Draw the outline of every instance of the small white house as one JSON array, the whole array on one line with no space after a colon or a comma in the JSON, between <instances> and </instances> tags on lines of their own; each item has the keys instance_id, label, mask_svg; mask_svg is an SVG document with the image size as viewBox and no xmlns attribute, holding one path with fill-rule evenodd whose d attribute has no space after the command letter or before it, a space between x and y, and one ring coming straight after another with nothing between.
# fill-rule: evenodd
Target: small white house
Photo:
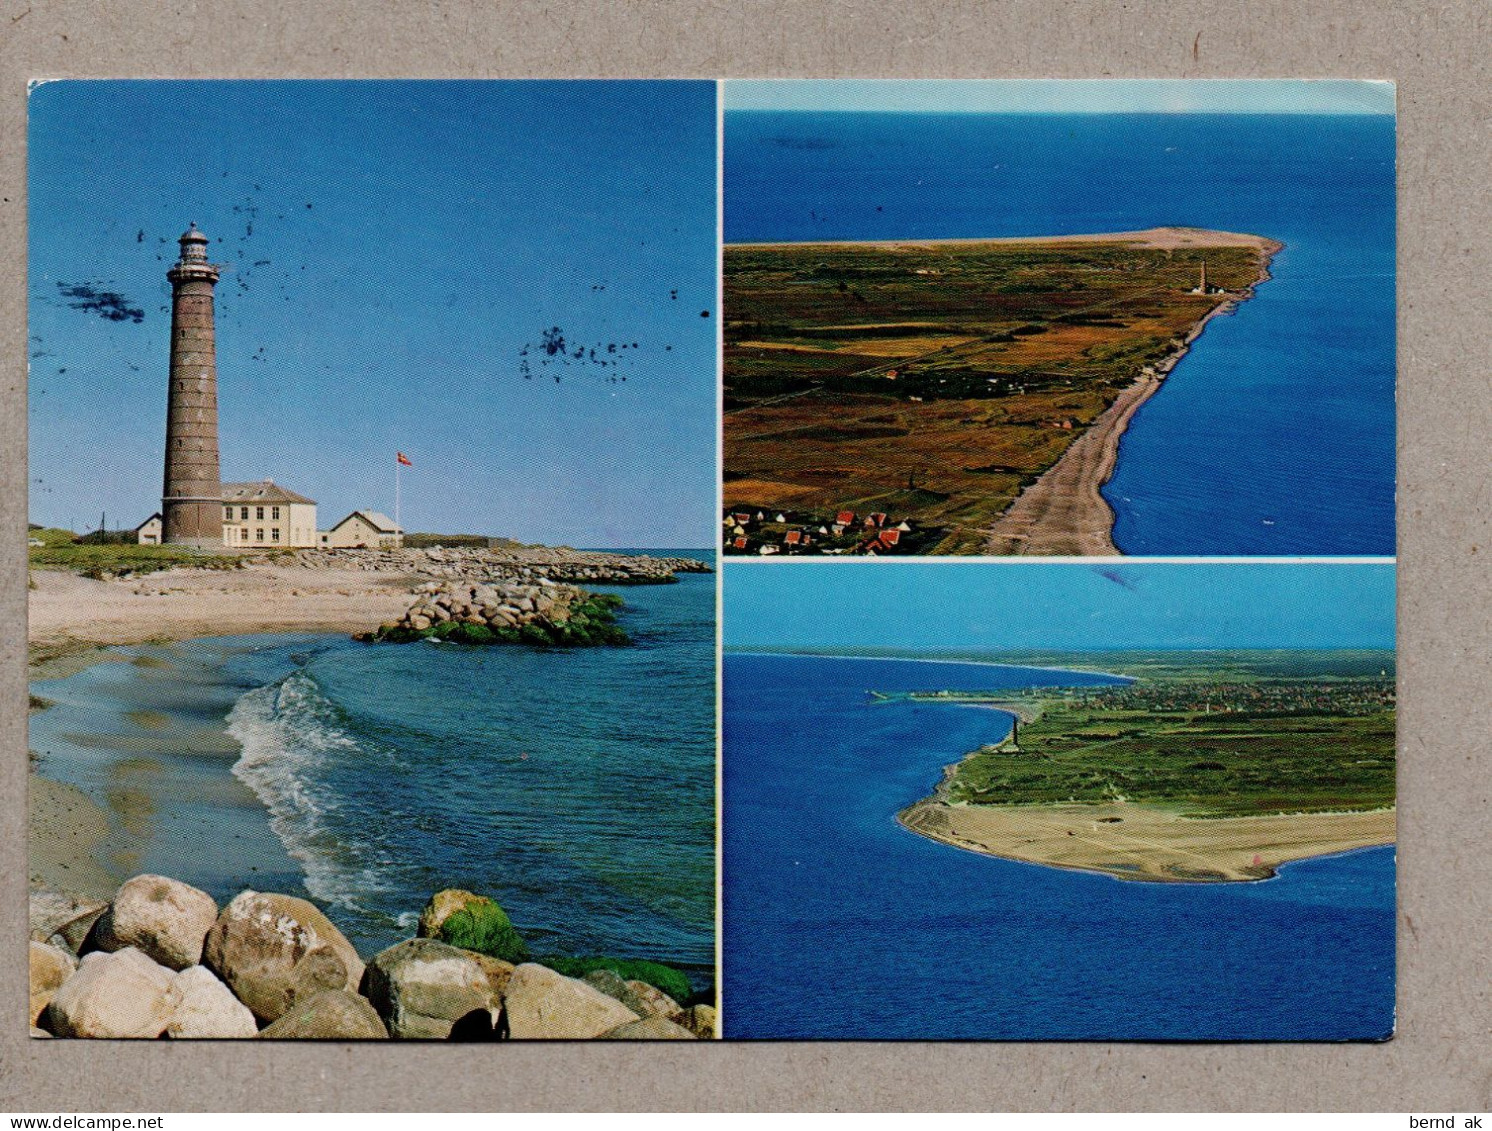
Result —
<instances>
[{"instance_id":1,"label":"small white house","mask_svg":"<svg viewBox=\"0 0 1492 1131\"><path fill-rule=\"evenodd\" d=\"M329 529L318 534L318 544L325 548L366 548L395 549L402 546L404 532L387 516L375 511L360 510L353 512Z\"/></svg>"},{"instance_id":2,"label":"small white house","mask_svg":"<svg viewBox=\"0 0 1492 1131\"><path fill-rule=\"evenodd\" d=\"M161 545L163 534L163 517L158 511L135 528L138 544L147 545Z\"/></svg>"}]
</instances>

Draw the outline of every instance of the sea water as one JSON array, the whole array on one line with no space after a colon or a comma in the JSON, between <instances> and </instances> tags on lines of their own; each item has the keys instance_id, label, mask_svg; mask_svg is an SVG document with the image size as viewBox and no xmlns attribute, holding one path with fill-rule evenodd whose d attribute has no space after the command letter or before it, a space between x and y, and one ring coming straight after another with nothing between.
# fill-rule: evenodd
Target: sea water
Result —
<instances>
[{"instance_id":1,"label":"sea water","mask_svg":"<svg viewBox=\"0 0 1492 1131\"><path fill-rule=\"evenodd\" d=\"M1010 716L992 709L914 701L873 702L867 691L1012 688L1120 682L1104 675L981 665L730 653L725 659L723 1009L727 1036L740 1038L949 1039L1340 1040L1382 1038L1392 1031L1394 990L1394 849L1374 849L1288 864L1270 881L1219 884L1145 883L984 856L928 840L897 825L895 813L932 792L945 765L1009 733Z\"/></svg>"},{"instance_id":2,"label":"sea water","mask_svg":"<svg viewBox=\"0 0 1492 1131\"><path fill-rule=\"evenodd\" d=\"M121 826L120 781L136 791L132 812L150 814L114 835L127 872L160 871L203 887L222 902L246 887L308 895L366 955L413 934L418 910L440 888L461 887L491 895L505 908L535 954L638 956L678 964L701 986L713 983L715 875L714 575L686 574L674 585L610 588L626 601L619 620L635 641L631 647L560 650L439 644L365 645L340 635L246 636L116 650L122 662L98 664L71 678L33 685L57 705L32 717L32 744L43 757L41 772L83 787Z\"/></svg>"},{"instance_id":3,"label":"sea water","mask_svg":"<svg viewBox=\"0 0 1492 1131\"><path fill-rule=\"evenodd\" d=\"M1139 410L1122 439L1116 472L1103 493L1116 513L1114 540L1124 553L1150 555L1391 555L1394 551L1394 209L1394 122L1391 116L900 114L741 112L726 113L724 220L727 242L968 238L1096 233L1175 225L1257 234L1285 243L1265 284L1230 317L1214 318L1160 391Z\"/></svg>"}]
</instances>

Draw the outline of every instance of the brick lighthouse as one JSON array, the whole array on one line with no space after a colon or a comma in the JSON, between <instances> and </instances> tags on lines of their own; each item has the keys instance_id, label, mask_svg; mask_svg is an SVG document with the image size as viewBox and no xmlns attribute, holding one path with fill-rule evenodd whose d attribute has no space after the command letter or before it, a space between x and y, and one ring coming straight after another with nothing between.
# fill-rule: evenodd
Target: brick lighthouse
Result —
<instances>
[{"instance_id":1,"label":"brick lighthouse","mask_svg":"<svg viewBox=\"0 0 1492 1131\"><path fill-rule=\"evenodd\" d=\"M223 507L219 465L214 322L214 289L221 269L206 260L207 237L192 225L180 238L180 260L166 273L173 289L166 444L162 506L163 542L200 547L222 547Z\"/></svg>"}]
</instances>

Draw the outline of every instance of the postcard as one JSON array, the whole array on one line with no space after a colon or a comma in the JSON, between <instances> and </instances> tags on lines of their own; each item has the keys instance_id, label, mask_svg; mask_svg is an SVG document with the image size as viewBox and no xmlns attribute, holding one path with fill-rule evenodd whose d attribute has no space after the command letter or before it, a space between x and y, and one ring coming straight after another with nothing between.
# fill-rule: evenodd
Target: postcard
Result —
<instances>
[{"instance_id":1,"label":"postcard","mask_svg":"<svg viewBox=\"0 0 1492 1131\"><path fill-rule=\"evenodd\" d=\"M1344 1041L1389 1039L1395 1025L1394 87L1370 82L57 81L29 97L30 1031L37 1038Z\"/></svg>"},{"instance_id":2,"label":"postcard","mask_svg":"<svg viewBox=\"0 0 1492 1131\"><path fill-rule=\"evenodd\" d=\"M715 1034L715 721L716 85L711 82L73 82L41 83L30 92L30 1015L33 1036L110 1038L701 1039Z\"/></svg>"}]
</instances>

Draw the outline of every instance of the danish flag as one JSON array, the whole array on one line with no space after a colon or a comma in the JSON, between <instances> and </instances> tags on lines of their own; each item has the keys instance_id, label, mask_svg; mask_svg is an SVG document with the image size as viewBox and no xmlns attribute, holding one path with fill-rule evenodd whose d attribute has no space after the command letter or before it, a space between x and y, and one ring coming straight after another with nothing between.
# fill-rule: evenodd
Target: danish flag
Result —
<instances>
[{"instance_id":1,"label":"danish flag","mask_svg":"<svg viewBox=\"0 0 1492 1131\"><path fill-rule=\"evenodd\" d=\"M411 461L403 452L396 452L396 461L399 465L408 466L413 466Z\"/></svg>"}]
</instances>

